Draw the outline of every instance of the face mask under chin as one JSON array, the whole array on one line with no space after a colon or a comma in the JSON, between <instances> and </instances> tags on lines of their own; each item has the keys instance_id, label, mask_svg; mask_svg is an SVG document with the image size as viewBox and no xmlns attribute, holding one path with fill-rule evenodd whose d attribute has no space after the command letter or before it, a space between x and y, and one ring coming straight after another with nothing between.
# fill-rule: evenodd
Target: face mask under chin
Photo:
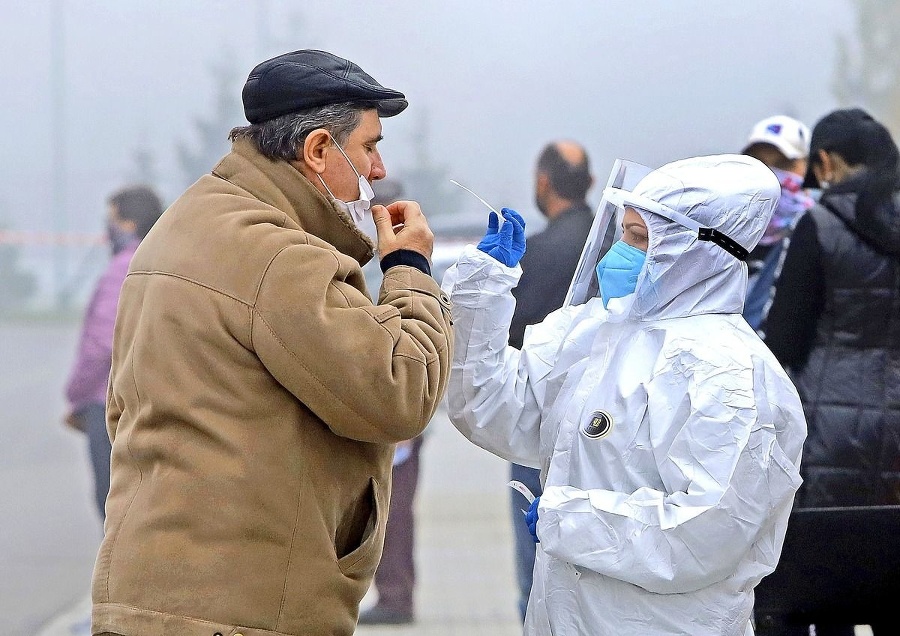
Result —
<instances>
[{"instance_id":1,"label":"face mask under chin","mask_svg":"<svg viewBox=\"0 0 900 636\"><path fill-rule=\"evenodd\" d=\"M374 192L368 180L359 173L339 144L335 141L334 143L358 179L359 198L353 201L344 201L336 197L320 175L317 176L325 189L337 205L347 213L361 231L374 240L374 236L369 233L366 221L371 221L371 216L369 212L371 205L371 201L374 197ZM371 222L372 228L374 228L374 222Z\"/></svg>"}]
</instances>

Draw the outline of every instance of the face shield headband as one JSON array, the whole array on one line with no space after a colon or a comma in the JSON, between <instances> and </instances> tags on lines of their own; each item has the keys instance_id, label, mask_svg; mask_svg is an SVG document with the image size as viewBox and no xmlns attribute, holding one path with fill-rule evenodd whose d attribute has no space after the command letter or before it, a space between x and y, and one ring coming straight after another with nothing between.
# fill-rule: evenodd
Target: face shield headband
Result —
<instances>
[{"instance_id":1,"label":"face shield headband","mask_svg":"<svg viewBox=\"0 0 900 636\"><path fill-rule=\"evenodd\" d=\"M715 229L703 226L694 220L662 204L641 195L614 187L607 187L603 194L605 199L622 209L626 207L640 208L668 219L698 233L698 240L711 242L717 245L740 260L745 261L749 255L749 251L725 234Z\"/></svg>"}]
</instances>

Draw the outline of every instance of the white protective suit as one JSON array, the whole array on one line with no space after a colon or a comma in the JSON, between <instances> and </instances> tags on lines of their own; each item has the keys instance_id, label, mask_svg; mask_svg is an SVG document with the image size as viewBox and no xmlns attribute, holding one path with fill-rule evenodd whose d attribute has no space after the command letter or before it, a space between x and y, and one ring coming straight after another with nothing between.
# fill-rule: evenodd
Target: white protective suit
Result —
<instances>
[{"instance_id":1,"label":"white protective suit","mask_svg":"<svg viewBox=\"0 0 900 636\"><path fill-rule=\"evenodd\" d=\"M452 422L472 442L509 461L541 468L544 491L539 507L537 559L526 621L526 634L613 636L666 634L723 636L752 634L753 587L777 565L799 475L799 464L806 427L799 397L782 368L741 316L747 282L747 266L713 242L698 240L698 233L658 215L638 210L649 229L649 250L634 293L603 306L600 297L556 311L527 332L521 352L506 345L514 305L512 290L520 274L470 245L443 279L453 302L456 343L448 396ZM740 155L687 159L658 169L638 183L635 192L725 234L749 251L762 235L779 195L779 181L760 162Z\"/></svg>"}]
</instances>

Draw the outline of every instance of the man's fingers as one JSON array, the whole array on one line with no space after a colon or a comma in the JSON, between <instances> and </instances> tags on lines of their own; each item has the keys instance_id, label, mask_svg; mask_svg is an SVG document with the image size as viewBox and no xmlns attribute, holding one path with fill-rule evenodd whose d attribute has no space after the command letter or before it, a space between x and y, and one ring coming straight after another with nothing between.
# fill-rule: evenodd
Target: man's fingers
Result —
<instances>
[{"instance_id":1,"label":"man's fingers","mask_svg":"<svg viewBox=\"0 0 900 636\"><path fill-rule=\"evenodd\" d=\"M372 214L379 240L384 236L393 236L394 232L392 218L390 213L386 207L382 205L374 205L371 209L371 214Z\"/></svg>"},{"instance_id":2,"label":"man's fingers","mask_svg":"<svg viewBox=\"0 0 900 636\"><path fill-rule=\"evenodd\" d=\"M417 217L424 217L418 204L413 201L397 201L386 207L390 213L393 225L397 225L403 223L408 223L413 219Z\"/></svg>"},{"instance_id":3,"label":"man's fingers","mask_svg":"<svg viewBox=\"0 0 900 636\"><path fill-rule=\"evenodd\" d=\"M371 208L371 213L376 226L377 227L384 224L392 225L391 216L386 207L382 205L373 205Z\"/></svg>"}]
</instances>

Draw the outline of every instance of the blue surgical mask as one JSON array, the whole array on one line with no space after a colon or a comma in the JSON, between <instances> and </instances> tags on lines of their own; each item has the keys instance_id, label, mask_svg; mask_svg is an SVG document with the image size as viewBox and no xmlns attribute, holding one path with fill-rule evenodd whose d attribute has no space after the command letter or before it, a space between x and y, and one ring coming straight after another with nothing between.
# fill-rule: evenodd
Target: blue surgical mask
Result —
<instances>
[{"instance_id":1,"label":"blue surgical mask","mask_svg":"<svg viewBox=\"0 0 900 636\"><path fill-rule=\"evenodd\" d=\"M598 263L596 269L603 304L606 308L611 298L620 298L634 293L639 275L647 256L645 252L620 240L613 244L609 251Z\"/></svg>"}]
</instances>

